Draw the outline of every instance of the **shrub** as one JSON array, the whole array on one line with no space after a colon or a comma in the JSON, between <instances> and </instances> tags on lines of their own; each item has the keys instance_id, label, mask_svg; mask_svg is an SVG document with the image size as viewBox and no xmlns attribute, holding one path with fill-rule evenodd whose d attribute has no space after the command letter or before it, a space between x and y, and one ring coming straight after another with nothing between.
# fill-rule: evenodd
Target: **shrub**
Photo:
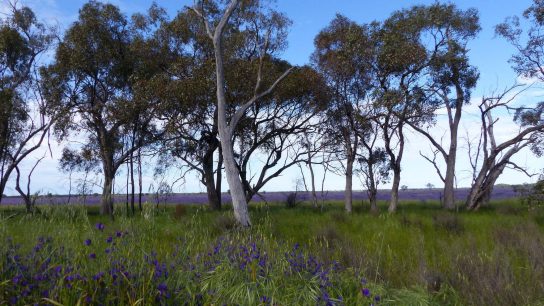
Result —
<instances>
[{"instance_id":1,"label":"shrub","mask_svg":"<svg viewBox=\"0 0 544 306\"><path fill-rule=\"evenodd\" d=\"M513 187L514 193L515 191L524 204L528 206L529 210L534 210L534 209L544 205L544 180L539 180L536 184L532 185L531 184L515 185Z\"/></svg>"},{"instance_id":2,"label":"shrub","mask_svg":"<svg viewBox=\"0 0 544 306\"><path fill-rule=\"evenodd\" d=\"M544 180L539 180L532 188L530 193L527 199L527 203L529 207L533 209L544 205Z\"/></svg>"},{"instance_id":3,"label":"shrub","mask_svg":"<svg viewBox=\"0 0 544 306\"><path fill-rule=\"evenodd\" d=\"M292 208L296 207L298 203L297 198L297 194L296 192L292 192L288 194L286 198L285 204L287 208Z\"/></svg>"}]
</instances>

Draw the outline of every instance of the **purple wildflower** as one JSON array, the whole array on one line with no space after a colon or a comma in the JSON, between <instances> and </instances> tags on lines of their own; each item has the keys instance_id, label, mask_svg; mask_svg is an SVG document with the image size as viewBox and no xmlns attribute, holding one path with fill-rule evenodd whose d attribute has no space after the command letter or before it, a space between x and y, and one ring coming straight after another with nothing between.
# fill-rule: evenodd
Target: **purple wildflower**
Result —
<instances>
[{"instance_id":1,"label":"purple wildflower","mask_svg":"<svg viewBox=\"0 0 544 306\"><path fill-rule=\"evenodd\" d=\"M91 241L90 239L86 239L84 243L86 246L90 246L92 242Z\"/></svg>"},{"instance_id":2,"label":"purple wildflower","mask_svg":"<svg viewBox=\"0 0 544 306\"><path fill-rule=\"evenodd\" d=\"M100 272L98 273L93 276L93 280L97 281L101 279L104 275L106 273L102 272Z\"/></svg>"},{"instance_id":3,"label":"purple wildflower","mask_svg":"<svg viewBox=\"0 0 544 306\"><path fill-rule=\"evenodd\" d=\"M113 240L112 236L109 236L106 240L107 243L111 243Z\"/></svg>"},{"instance_id":4,"label":"purple wildflower","mask_svg":"<svg viewBox=\"0 0 544 306\"><path fill-rule=\"evenodd\" d=\"M91 253L90 255L89 253L89 258L92 259L96 259L96 254L95 253Z\"/></svg>"},{"instance_id":5,"label":"purple wildflower","mask_svg":"<svg viewBox=\"0 0 544 306\"><path fill-rule=\"evenodd\" d=\"M106 226L102 223L100 222L95 224L95 228L99 230L99 231L103 231L105 227Z\"/></svg>"},{"instance_id":6,"label":"purple wildflower","mask_svg":"<svg viewBox=\"0 0 544 306\"><path fill-rule=\"evenodd\" d=\"M76 277L75 275L69 275L65 277L65 280L69 282L73 281L77 278Z\"/></svg>"},{"instance_id":7,"label":"purple wildflower","mask_svg":"<svg viewBox=\"0 0 544 306\"><path fill-rule=\"evenodd\" d=\"M18 284L22 279L23 277L22 275L18 275L16 276L12 279L12 283L14 284Z\"/></svg>"},{"instance_id":8,"label":"purple wildflower","mask_svg":"<svg viewBox=\"0 0 544 306\"><path fill-rule=\"evenodd\" d=\"M160 292L164 292L168 290L168 288L166 284L164 283L160 283L157 288Z\"/></svg>"},{"instance_id":9,"label":"purple wildflower","mask_svg":"<svg viewBox=\"0 0 544 306\"><path fill-rule=\"evenodd\" d=\"M158 300L162 299L160 298L164 298L168 299L170 296L170 294L168 292L168 288L166 284L164 283L160 283L157 287L158 292L158 296L155 298Z\"/></svg>"},{"instance_id":10,"label":"purple wildflower","mask_svg":"<svg viewBox=\"0 0 544 306\"><path fill-rule=\"evenodd\" d=\"M370 290L368 288L364 288L361 290L362 294L366 297L369 297L370 295Z\"/></svg>"}]
</instances>

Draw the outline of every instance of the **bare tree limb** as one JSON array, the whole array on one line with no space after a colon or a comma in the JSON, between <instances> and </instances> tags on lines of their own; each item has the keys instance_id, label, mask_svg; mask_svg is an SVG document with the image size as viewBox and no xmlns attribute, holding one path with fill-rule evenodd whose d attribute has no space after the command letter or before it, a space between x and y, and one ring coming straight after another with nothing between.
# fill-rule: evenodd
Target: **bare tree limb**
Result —
<instances>
[{"instance_id":1,"label":"bare tree limb","mask_svg":"<svg viewBox=\"0 0 544 306\"><path fill-rule=\"evenodd\" d=\"M232 137L235 128L239 121L244 115L247 109L257 101L265 96L269 95L284 78L287 77L294 68L292 67L287 70L278 78L276 80L267 90L253 97L248 101L239 107L231 119L229 124L230 128L229 135Z\"/></svg>"},{"instance_id":2,"label":"bare tree limb","mask_svg":"<svg viewBox=\"0 0 544 306\"><path fill-rule=\"evenodd\" d=\"M430 163L432 164L440 178L444 183L445 179L441 172L441 171L436 160L437 155L439 152L438 150L434 150L433 153L433 157L432 159L425 155L420 151L419 152L420 155Z\"/></svg>"}]
</instances>

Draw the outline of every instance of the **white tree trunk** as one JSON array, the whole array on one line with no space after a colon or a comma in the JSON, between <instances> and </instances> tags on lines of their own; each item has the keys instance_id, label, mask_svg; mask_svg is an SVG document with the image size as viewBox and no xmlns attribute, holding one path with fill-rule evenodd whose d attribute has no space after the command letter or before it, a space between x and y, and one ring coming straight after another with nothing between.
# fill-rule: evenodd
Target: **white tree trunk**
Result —
<instances>
[{"instance_id":1,"label":"white tree trunk","mask_svg":"<svg viewBox=\"0 0 544 306\"><path fill-rule=\"evenodd\" d=\"M443 193L444 191L443 206L446 209L451 210L455 209L455 179L457 147L458 137L458 129L461 117L461 111L462 103L458 103L457 107L455 110L455 115L451 121L450 119L450 142L448 154L446 160L446 173L444 179L444 186ZM458 93L458 97L462 94Z\"/></svg>"},{"instance_id":2,"label":"white tree trunk","mask_svg":"<svg viewBox=\"0 0 544 306\"><path fill-rule=\"evenodd\" d=\"M219 131L221 142L226 176L230 191L235 218L241 226L250 226L251 224L248 211L248 207L242 184L240 178L238 169L235 162L234 157L231 138L223 130L220 125Z\"/></svg>"},{"instance_id":3,"label":"white tree trunk","mask_svg":"<svg viewBox=\"0 0 544 306\"><path fill-rule=\"evenodd\" d=\"M393 171L393 181L391 191L390 204L389 202L388 212L392 213L396 212L398 206L399 196L400 175L400 168L397 168L397 169Z\"/></svg>"},{"instance_id":4,"label":"white tree trunk","mask_svg":"<svg viewBox=\"0 0 544 306\"><path fill-rule=\"evenodd\" d=\"M263 51L256 84L254 97L239 107L227 123L225 88L225 79L222 49L222 37L223 31L230 17L238 5L239 0L231 0L226 9L217 26L213 29L210 23L199 9L195 7L193 11L203 19L208 36L212 39L214 47L216 72L216 82L218 131L227 180L230 190L235 217L238 222L241 226L247 227L251 225L248 211L247 202L241 180L239 171L234 158L232 138L234 130L238 122L243 116L248 108L259 99L266 95L270 94L273 90L290 72L292 68L289 69L282 75L265 91L258 94L257 92L260 87L262 62L266 50Z\"/></svg>"},{"instance_id":5,"label":"white tree trunk","mask_svg":"<svg viewBox=\"0 0 544 306\"><path fill-rule=\"evenodd\" d=\"M456 160L455 151L450 150L450 154L447 161L446 167L446 173L445 177L443 193L444 193L443 201L442 205L445 209L452 210L455 208L455 194L454 196L455 190L454 186L455 178L455 170Z\"/></svg>"},{"instance_id":6,"label":"white tree trunk","mask_svg":"<svg viewBox=\"0 0 544 306\"><path fill-rule=\"evenodd\" d=\"M309 165L311 184L311 190L312 202L312 206L315 208L317 208L318 204L315 182L315 177L312 164L310 159Z\"/></svg>"}]
</instances>

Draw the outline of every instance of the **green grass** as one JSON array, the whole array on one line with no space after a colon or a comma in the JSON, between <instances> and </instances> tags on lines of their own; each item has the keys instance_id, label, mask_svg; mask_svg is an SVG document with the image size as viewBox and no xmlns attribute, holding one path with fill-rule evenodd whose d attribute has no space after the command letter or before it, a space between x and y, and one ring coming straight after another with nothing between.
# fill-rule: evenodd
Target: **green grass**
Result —
<instances>
[{"instance_id":1,"label":"green grass","mask_svg":"<svg viewBox=\"0 0 544 306\"><path fill-rule=\"evenodd\" d=\"M3 208L0 212L0 251L5 255L0 268L0 305L7 301L16 288L13 277L18 274L10 260L14 252L7 238L20 245L17 254L34 258L55 258L55 265L72 266L89 278L111 266L114 261L122 261L134 276L115 284L112 277L99 282L102 289L92 289L98 285L87 281L74 281L74 286L67 288L66 280L59 278L49 291L50 300L64 305L85 304L87 298L112 304L156 303L169 304L215 304L220 303L250 305L270 303L280 305L325 303L320 299L325 291L339 305L339 296L346 305L371 304L373 296L380 295L379 305L544 305L544 211L529 211L516 201L501 201L477 212L445 212L435 203L406 202L401 204L398 212L393 215L386 213L385 203L380 203L381 213L376 215L368 213L368 207L359 205L351 215L344 214L341 203L327 203L321 211L304 204L290 210L278 204L255 204L250 208L253 227L246 230L235 228L230 209L214 212L201 207L192 206L175 213L173 206L155 208L150 205L133 217L127 217L123 207L118 206L115 222L100 216L96 207L40 207L40 214L27 215L19 208ZM310 268L300 271L290 262L286 253L293 252L294 244L300 244L300 255L305 261L314 260L321 264L319 273L310 272ZM266 254L266 268L260 270L257 260L243 261L238 252L242 247L250 248L254 242L261 258ZM153 277L154 268L145 258L156 258L158 262L172 264L168 277ZM51 254L34 254L33 249L39 237L52 237L48 249ZM107 255L104 251L112 246L105 239L117 231L127 232L126 237L118 239L113 252ZM172 291L169 299L163 299L157 285L164 282L169 288L179 288L178 293ZM48 302L33 292L17 303ZM210 254L219 241L224 249L216 256ZM94 228L97 222L105 223L104 233ZM372 295L367 298L360 291L367 287ZM97 260L88 260L89 252L97 253ZM84 239L92 239L91 247L83 245ZM213 258L212 269L206 259Z\"/></svg>"}]
</instances>

